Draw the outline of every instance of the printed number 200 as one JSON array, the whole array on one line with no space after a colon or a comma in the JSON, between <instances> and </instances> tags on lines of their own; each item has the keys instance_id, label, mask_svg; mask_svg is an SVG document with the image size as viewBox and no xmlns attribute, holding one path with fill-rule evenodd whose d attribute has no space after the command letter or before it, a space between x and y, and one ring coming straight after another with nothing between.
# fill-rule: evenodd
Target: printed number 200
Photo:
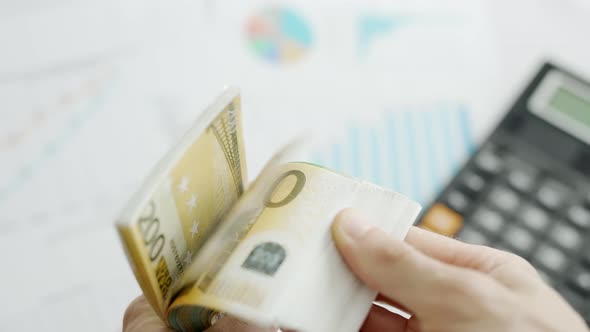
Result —
<instances>
[{"instance_id":1,"label":"printed number 200","mask_svg":"<svg viewBox=\"0 0 590 332\"><path fill-rule=\"evenodd\" d=\"M165 239L164 235L160 233L160 220L155 217L156 212L155 203L151 200L149 207L149 213L145 214L146 215L140 217L138 224L143 238L148 251L149 258L153 262L158 258L162 251L165 243Z\"/></svg>"}]
</instances>

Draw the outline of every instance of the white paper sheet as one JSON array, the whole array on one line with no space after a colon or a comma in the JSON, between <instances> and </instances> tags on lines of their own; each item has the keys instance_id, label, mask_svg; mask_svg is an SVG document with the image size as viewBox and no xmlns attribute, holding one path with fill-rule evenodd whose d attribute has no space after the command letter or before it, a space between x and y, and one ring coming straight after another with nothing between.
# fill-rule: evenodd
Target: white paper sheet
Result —
<instances>
[{"instance_id":1,"label":"white paper sheet","mask_svg":"<svg viewBox=\"0 0 590 332\"><path fill-rule=\"evenodd\" d=\"M348 148L353 131L369 136L375 127L380 141L386 140L386 119L402 119L412 110L449 103L464 105L469 115L469 128L476 144L498 118L516 81L535 68L521 69L542 52L543 35L535 36L534 51L518 50L519 61L512 61L513 48L520 40L507 41L511 34L524 38L532 33L515 30L523 23L516 12L501 31L500 53L490 17L508 17L505 10L495 5L490 12L485 1L354 2L280 2L280 8L296 15L311 32L312 38L297 61L273 61L257 52L247 28L250 21L264 17L268 2L200 1L165 2L151 23L148 43L124 56L103 58L90 64L77 61L94 52L81 52L56 46L42 62L30 57L32 52L9 50L10 59L21 61L13 66L0 57L0 70L0 251L9 273L1 278L0 330L36 331L41 323L46 331L83 330L94 331L119 330L124 308L139 290L127 266L112 225L113 218L148 170L227 83L242 87L246 142L251 174L255 174L275 149L304 129L313 128L327 141L316 149L320 154L335 145ZM563 41L555 31L552 50L559 55L559 46L568 52L565 57L578 65L587 59L583 50L577 58L574 37ZM466 143L456 136L455 143L455 162L467 155ZM361 170L377 167L383 172L390 170L391 163L371 164L364 157ZM541 26L548 16L538 12L531 4L528 14ZM497 85L498 78L509 77L512 88ZM47 63L62 63L55 70L45 71ZM397 136L397 143L414 144L409 139ZM417 182L430 191L434 190L427 180ZM391 152L383 141L383 156ZM400 167L412 169L408 159ZM423 169L420 176L430 176L429 169ZM512 71L500 71L507 62ZM24 75L4 75L9 72L29 73ZM416 144L427 146L423 136ZM412 194L412 184L402 185ZM444 150L437 150L436 157L444 156ZM429 155L419 147L420 157ZM585 30L571 27L569 33Z\"/></svg>"}]
</instances>

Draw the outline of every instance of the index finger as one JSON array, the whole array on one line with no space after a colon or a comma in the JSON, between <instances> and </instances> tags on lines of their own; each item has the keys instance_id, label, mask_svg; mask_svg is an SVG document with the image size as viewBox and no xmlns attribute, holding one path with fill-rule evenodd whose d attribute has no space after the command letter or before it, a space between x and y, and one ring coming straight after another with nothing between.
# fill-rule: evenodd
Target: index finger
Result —
<instances>
[{"instance_id":1,"label":"index finger","mask_svg":"<svg viewBox=\"0 0 590 332\"><path fill-rule=\"evenodd\" d=\"M486 273L491 273L499 267L507 265L514 265L531 272L535 271L533 267L525 260L516 255L492 248L484 246L470 244L417 227L412 227L408 233L405 241L426 255L443 262L453 265L476 270Z\"/></svg>"}]
</instances>

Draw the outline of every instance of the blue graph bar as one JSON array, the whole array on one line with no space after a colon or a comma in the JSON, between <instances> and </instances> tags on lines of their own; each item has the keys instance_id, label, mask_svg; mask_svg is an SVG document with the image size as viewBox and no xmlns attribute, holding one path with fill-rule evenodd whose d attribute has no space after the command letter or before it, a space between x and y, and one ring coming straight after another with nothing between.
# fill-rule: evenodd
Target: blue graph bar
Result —
<instances>
[{"instance_id":1,"label":"blue graph bar","mask_svg":"<svg viewBox=\"0 0 590 332\"><path fill-rule=\"evenodd\" d=\"M470 154L475 152L476 146L471 131L469 114L466 109L465 105L459 105L459 114L463 137L463 142L465 143L467 150Z\"/></svg>"},{"instance_id":2,"label":"blue graph bar","mask_svg":"<svg viewBox=\"0 0 590 332\"><path fill-rule=\"evenodd\" d=\"M357 177L362 175L361 164L361 153L359 145L360 145L360 136L359 131L360 129L355 126L351 126L349 132L349 145L351 152L349 156L350 157L351 173L352 175Z\"/></svg>"},{"instance_id":3,"label":"blue graph bar","mask_svg":"<svg viewBox=\"0 0 590 332\"><path fill-rule=\"evenodd\" d=\"M469 113L465 105L457 103L439 102L439 103L392 108L383 114L383 120L373 125L361 126L355 123L350 124L343 139L330 145L327 149L316 151L314 162L347 174L367 180L403 193L425 204L437 193L467 155L474 151L475 145L472 135Z\"/></svg>"},{"instance_id":4,"label":"blue graph bar","mask_svg":"<svg viewBox=\"0 0 590 332\"><path fill-rule=\"evenodd\" d=\"M409 172L410 170L411 187L409 195L417 200L421 200L421 193L420 176L417 169L420 164L417 153L417 146L407 146L410 167ZM417 142L418 138L416 135L416 126L414 116L415 118L414 110L409 110L405 112L405 125L407 137L405 142Z\"/></svg>"},{"instance_id":5,"label":"blue graph bar","mask_svg":"<svg viewBox=\"0 0 590 332\"><path fill-rule=\"evenodd\" d=\"M371 130L370 135L371 156L372 160L372 173L373 177L372 180L376 183L383 183L381 172L381 153L379 147L380 141L376 130Z\"/></svg>"},{"instance_id":6,"label":"blue graph bar","mask_svg":"<svg viewBox=\"0 0 590 332\"><path fill-rule=\"evenodd\" d=\"M396 119L393 113L387 117L387 137L383 143L387 142L388 147L391 170L391 176L392 180L390 185L393 190L399 190L400 185L399 174L399 168L397 164L398 154L396 146L397 142L395 135L396 132L395 127Z\"/></svg>"},{"instance_id":7,"label":"blue graph bar","mask_svg":"<svg viewBox=\"0 0 590 332\"><path fill-rule=\"evenodd\" d=\"M341 149L340 145L336 144L335 143L332 147L332 163L331 167L337 170L339 170L343 171L347 173L343 168L342 161L342 156Z\"/></svg>"}]
</instances>

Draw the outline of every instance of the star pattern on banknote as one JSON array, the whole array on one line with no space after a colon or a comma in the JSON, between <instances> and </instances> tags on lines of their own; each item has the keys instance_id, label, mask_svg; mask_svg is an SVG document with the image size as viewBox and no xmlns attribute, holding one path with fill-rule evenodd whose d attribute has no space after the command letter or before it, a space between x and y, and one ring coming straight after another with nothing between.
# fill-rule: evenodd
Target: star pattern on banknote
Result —
<instances>
[{"instance_id":1,"label":"star pattern on banknote","mask_svg":"<svg viewBox=\"0 0 590 332\"><path fill-rule=\"evenodd\" d=\"M188 251L187 249L184 259L185 266L189 266L187 265L191 264L192 260L192 255L189 249Z\"/></svg>"},{"instance_id":2,"label":"star pattern on banknote","mask_svg":"<svg viewBox=\"0 0 590 332\"><path fill-rule=\"evenodd\" d=\"M187 207L189 211L189 214L196 206L196 196L193 194L191 194L191 196L189 200L187 202Z\"/></svg>"},{"instance_id":3,"label":"star pattern on banknote","mask_svg":"<svg viewBox=\"0 0 590 332\"><path fill-rule=\"evenodd\" d=\"M190 231L191 233L191 238L195 238L193 237L198 234L199 231L198 230L199 223L195 220L193 220L193 223Z\"/></svg>"},{"instance_id":4,"label":"star pattern on banknote","mask_svg":"<svg viewBox=\"0 0 590 332\"><path fill-rule=\"evenodd\" d=\"M178 186L178 190L182 193L186 192L188 189L188 185L190 181L189 177L183 176L180 181L179 185Z\"/></svg>"}]
</instances>

